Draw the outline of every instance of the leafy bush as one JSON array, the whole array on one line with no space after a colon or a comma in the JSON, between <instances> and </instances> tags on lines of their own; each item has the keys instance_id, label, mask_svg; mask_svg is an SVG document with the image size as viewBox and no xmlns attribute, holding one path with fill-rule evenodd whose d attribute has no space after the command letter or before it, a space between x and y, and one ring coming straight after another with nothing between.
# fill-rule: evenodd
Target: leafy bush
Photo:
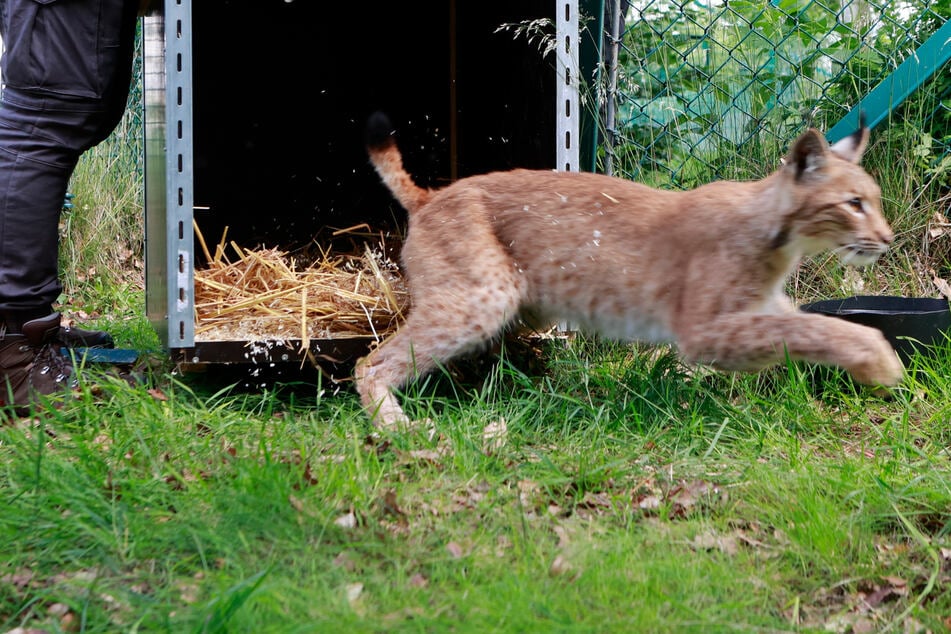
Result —
<instances>
[{"instance_id":1,"label":"leafy bush","mask_svg":"<svg viewBox=\"0 0 951 634\"><path fill-rule=\"evenodd\" d=\"M774 0L767 4L747 0L675 3L665 0L648 0L630 8L620 43L615 161L623 173L660 184L689 187L714 177L746 177L762 174L763 159L777 159L789 140L809 124L828 129L942 24L949 13L948 0L926 3L842 0L841 4L794 0ZM945 139L951 114L946 107L935 119L934 138ZM936 83L949 84L947 74L939 73Z\"/></svg>"}]
</instances>

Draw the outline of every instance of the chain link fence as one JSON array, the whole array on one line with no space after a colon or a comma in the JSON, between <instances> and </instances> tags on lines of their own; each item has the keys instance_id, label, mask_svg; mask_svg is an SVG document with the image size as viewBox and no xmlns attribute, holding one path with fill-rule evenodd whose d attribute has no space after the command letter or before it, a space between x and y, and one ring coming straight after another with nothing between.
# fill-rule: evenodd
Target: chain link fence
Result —
<instances>
[{"instance_id":1,"label":"chain link fence","mask_svg":"<svg viewBox=\"0 0 951 634\"><path fill-rule=\"evenodd\" d=\"M619 0L605 0L604 39L600 77L591 82L598 87L603 141L597 149L599 169L658 186L690 187L714 178L757 178L763 174L763 158L780 156L792 138L811 125L827 131L910 57L920 75L913 96L889 114L890 122L906 118L922 128L920 153L924 164L942 183L951 184L951 62L929 69L929 60L916 60L915 53L951 19L951 0ZM141 175L144 166L141 33L126 117L113 136L96 150L96 154L132 156L134 163L125 167Z\"/></svg>"},{"instance_id":2,"label":"chain link fence","mask_svg":"<svg viewBox=\"0 0 951 634\"><path fill-rule=\"evenodd\" d=\"M143 80L144 75L143 62L143 35L140 21L136 36L136 48L133 63L131 84L127 106L123 119L109 139L95 150L101 155L105 154L114 159L116 168L138 176L138 182L143 182L144 162L144 137L145 119L144 115ZM124 159L125 165L119 159Z\"/></svg>"},{"instance_id":3,"label":"chain link fence","mask_svg":"<svg viewBox=\"0 0 951 634\"><path fill-rule=\"evenodd\" d=\"M823 0L698 0L692 1L652 0L607 2L602 90L601 99L605 141L599 150L600 167L608 172L660 186L690 187L712 178L755 178L763 175L763 157L780 157L789 141L809 125L827 131L912 55L911 69L904 69L915 89L910 99L887 116L914 118L931 147L921 150L928 164L947 182L951 166L951 65L913 57L923 44L943 27L951 14L951 1Z\"/></svg>"}]
</instances>

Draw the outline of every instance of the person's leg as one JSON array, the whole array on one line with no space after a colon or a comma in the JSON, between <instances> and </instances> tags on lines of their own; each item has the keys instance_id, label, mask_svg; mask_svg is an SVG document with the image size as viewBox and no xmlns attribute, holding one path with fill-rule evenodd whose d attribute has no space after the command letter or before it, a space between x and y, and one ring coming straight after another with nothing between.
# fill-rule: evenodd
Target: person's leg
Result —
<instances>
[{"instance_id":1,"label":"person's leg","mask_svg":"<svg viewBox=\"0 0 951 634\"><path fill-rule=\"evenodd\" d=\"M59 115L37 99L30 106L17 101L13 89L6 89L0 104L0 313L9 328L17 330L23 321L49 314L61 290L58 278L58 227L61 210L69 179L80 154L50 132L55 130L52 120Z\"/></svg>"},{"instance_id":2,"label":"person's leg","mask_svg":"<svg viewBox=\"0 0 951 634\"><path fill-rule=\"evenodd\" d=\"M0 0L0 32L5 48L1 61L4 86L0 99L0 321L0 351L31 347L38 355L41 348L60 344L58 330L51 335L46 322L61 291L58 275L58 243L59 219L69 179L81 153L104 139L121 119L127 99L134 46L136 1L132 0ZM19 365L11 355L6 364L0 360L0 373L12 386ZM32 389L43 393L56 387L36 385Z\"/></svg>"},{"instance_id":3,"label":"person's leg","mask_svg":"<svg viewBox=\"0 0 951 634\"><path fill-rule=\"evenodd\" d=\"M5 0L0 24L5 50L1 61L5 86L0 99L0 314L30 318L48 314L61 289L58 279L58 223L69 179L81 153L104 139L121 119L128 94L135 28L135 3L124 0L61 0L45 3L28 0Z\"/></svg>"}]
</instances>

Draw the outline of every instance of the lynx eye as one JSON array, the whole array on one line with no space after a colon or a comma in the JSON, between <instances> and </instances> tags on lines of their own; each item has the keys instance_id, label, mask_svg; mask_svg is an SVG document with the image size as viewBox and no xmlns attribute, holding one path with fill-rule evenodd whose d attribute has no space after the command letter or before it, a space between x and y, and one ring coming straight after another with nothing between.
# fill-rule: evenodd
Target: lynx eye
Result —
<instances>
[{"instance_id":1,"label":"lynx eye","mask_svg":"<svg viewBox=\"0 0 951 634\"><path fill-rule=\"evenodd\" d=\"M856 197L847 201L847 204L851 207L853 212L860 213L864 213L864 209L861 198Z\"/></svg>"}]
</instances>

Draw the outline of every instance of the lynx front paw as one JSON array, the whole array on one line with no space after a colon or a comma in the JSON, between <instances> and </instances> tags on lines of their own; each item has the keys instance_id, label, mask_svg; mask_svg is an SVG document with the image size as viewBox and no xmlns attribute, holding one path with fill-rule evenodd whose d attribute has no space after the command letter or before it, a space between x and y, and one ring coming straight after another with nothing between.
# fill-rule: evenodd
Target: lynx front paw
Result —
<instances>
[{"instance_id":1,"label":"lynx front paw","mask_svg":"<svg viewBox=\"0 0 951 634\"><path fill-rule=\"evenodd\" d=\"M379 429L398 428L408 425L410 421L405 415L396 398L390 390L391 382L382 379L378 368L370 365L365 357L357 362L354 374L355 386L363 406L373 425Z\"/></svg>"},{"instance_id":2,"label":"lynx front paw","mask_svg":"<svg viewBox=\"0 0 951 634\"><path fill-rule=\"evenodd\" d=\"M899 357L890 344L883 340L877 352L865 363L850 370L853 377L859 382L867 385L891 387L900 383L904 375L904 367Z\"/></svg>"}]
</instances>

